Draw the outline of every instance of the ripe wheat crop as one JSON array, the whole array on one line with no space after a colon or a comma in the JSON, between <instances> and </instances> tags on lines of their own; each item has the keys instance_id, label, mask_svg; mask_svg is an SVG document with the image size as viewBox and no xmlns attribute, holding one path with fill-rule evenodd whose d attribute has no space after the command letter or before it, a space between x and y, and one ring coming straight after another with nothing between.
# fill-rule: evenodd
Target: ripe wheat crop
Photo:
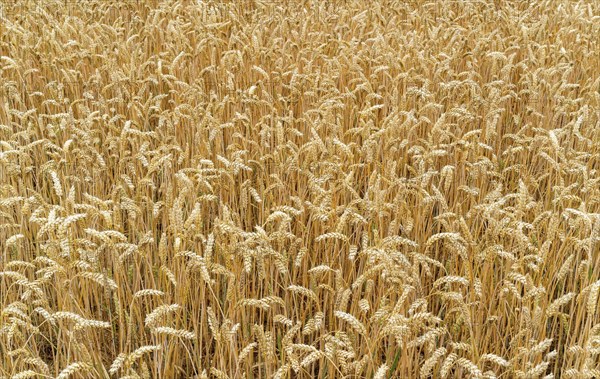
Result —
<instances>
[{"instance_id":1,"label":"ripe wheat crop","mask_svg":"<svg viewBox=\"0 0 600 379\"><path fill-rule=\"evenodd\" d=\"M593 0L42 0L0 0L0 379L51 378L219 378L497 378L501 379L600 378L600 2Z\"/></svg>"}]
</instances>

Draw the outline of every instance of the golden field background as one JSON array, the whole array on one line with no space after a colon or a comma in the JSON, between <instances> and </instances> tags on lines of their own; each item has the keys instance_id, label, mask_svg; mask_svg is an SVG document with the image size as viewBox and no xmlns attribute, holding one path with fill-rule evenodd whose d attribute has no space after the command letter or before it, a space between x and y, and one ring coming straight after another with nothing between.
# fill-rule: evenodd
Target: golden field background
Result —
<instances>
[{"instance_id":1,"label":"golden field background","mask_svg":"<svg viewBox=\"0 0 600 379\"><path fill-rule=\"evenodd\" d=\"M94 1L2 1L0 35L0 378L519 378L600 378L600 25L600 3L592 0L412 1L382 0Z\"/></svg>"}]
</instances>

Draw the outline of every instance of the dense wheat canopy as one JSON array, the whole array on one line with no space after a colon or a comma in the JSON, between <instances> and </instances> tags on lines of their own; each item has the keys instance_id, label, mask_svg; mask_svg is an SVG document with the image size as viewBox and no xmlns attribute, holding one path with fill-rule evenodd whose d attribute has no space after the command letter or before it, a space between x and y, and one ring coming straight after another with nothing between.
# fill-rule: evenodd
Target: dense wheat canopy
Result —
<instances>
[{"instance_id":1,"label":"dense wheat canopy","mask_svg":"<svg viewBox=\"0 0 600 379\"><path fill-rule=\"evenodd\" d=\"M503 378L600 378L600 2L593 0L235 0L126 1L2 0L0 11L0 379L51 378Z\"/></svg>"}]
</instances>

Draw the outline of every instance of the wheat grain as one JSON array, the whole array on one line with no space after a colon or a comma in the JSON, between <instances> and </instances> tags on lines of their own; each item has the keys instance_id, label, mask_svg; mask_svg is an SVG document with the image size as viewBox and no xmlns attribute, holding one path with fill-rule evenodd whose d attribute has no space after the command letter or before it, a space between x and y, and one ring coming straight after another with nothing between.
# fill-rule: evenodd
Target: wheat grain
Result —
<instances>
[{"instance_id":1,"label":"wheat grain","mask_svg":"<svg viewBox=\"0 0 600 379\"><path fill-rule=\"evenodd\" d=\"M366 335L367 333L366 327L357 319L353 316L352 315L345 312L339 311L335 311L334 314L337 317L345 321L350 324L355 331L363 335Z\"/></svg>"},{"instance_id":2,"label":"wheat grain","mask_svg":"<svg viewBox=\"0 0 600 379\"><path fill-rule=\"evenodd\" d=\"M66 379L76 373L83 371L87 371L91 368L90 367L89 365L81 362L77 362L70 364L60 372L58 376L55 378L60 379Z\"/></svg>"},{"instance_id":3,"label":"wheat grain","mask_svg":"<svg viewBox=\"0 0 600 379\"><path fill-rule=\"evenodd\" d=\"M159 327L152 328L152 332L156 334L164 334L179 337L177 338L190 339L195 339L196 337L195 333L184 330L180 330L172 328L170 327L163 326Z\"/></svg>"}]
</instances>

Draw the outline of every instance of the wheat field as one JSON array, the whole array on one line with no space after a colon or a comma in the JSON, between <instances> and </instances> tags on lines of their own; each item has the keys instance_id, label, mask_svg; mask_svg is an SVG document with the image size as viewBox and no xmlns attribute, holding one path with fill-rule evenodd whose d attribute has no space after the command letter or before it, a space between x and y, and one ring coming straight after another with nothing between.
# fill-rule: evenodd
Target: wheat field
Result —
<instances>
[{"instance_id":1,"label":"wheat field","mask_svg":"<svg viewBox=\"0 0 600 379\"><path fill-rule=\"evenodd\" d=\"M497 378L501 379L600 378L600 2L593 0L147 0L1 0L0 19L0 378L164 378Z\"/></svg>"}]
</instances>

